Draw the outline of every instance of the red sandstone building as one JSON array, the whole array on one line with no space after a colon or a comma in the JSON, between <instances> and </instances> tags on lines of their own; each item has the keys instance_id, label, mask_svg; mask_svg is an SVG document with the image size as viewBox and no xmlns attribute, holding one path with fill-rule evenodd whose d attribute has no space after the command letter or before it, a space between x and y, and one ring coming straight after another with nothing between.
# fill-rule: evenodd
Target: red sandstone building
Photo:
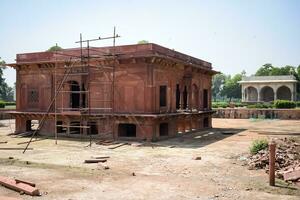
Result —
<instances>
[{"instance_id":1,"label":"red sandstone building","mask_svg":"<svg viewBox=\"0 0 300 200\"><path fill-rule=\"evenodd\" d=\"M151 140L161 139L194 130L211 127L211 78L216 72L212 70L211 63L177 52L155 44L139 44L111 47L102 47L66 49L56 52L44 52L17 54L16 63L10 64L17 72L16 92L17 104L16 111L11 113L16 119L16 133L32 131L32 122L37 120L43 123L39 130L39 134L62 136L80 136L91 135L101 137L110 137L116 139L127 139L131 138Z\"/></svg>"}]
</instances>

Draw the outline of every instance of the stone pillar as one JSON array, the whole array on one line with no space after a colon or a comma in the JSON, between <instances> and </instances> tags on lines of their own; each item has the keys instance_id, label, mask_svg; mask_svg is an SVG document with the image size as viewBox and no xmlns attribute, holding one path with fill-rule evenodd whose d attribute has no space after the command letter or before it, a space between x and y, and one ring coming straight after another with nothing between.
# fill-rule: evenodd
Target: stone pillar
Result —
<instances>
[{"instance_id":1,"label":"stone pillar","mask_svg":"<svg viewBox=\"0 0 300 200\"><path fill-rule=\"evenodd\" d=\"M293 88L291 92L291 101L296 101L296 84L293 84Z\"/></svg>"},{"instance_id":2,"label":"stone pillar","mask_svg":"<svg viewBox=\"0 0 300 200\"><path fill-rule=\"evenodd\" d=\"M274 101L277 100L277 90L274 90Z\"/></svg>"},{"instance_id":3,"label":"stone pillar","mask_svg":"<svg viewBox=\"0 0 300 200\"><path fill-rule=\"evenodd\" d=\"M183 102L184 104L183 99L183 92L184 91L180 90L180 96L179 109L182 110L183 110Z\"/></svg>"},{"instance_id":4,"label":"stone pillar","mask_svg":"<svg viewBox=\"0 0 300 200\"><path fill-rule=\"evenodd\" d=\"M191 101L190 96L191 98L190 91L187 87L187 106L186 110L190 110L191 108L191 104L190 106Z\"/></svg>"},{"instance_id":5,"label":"stone pillar","mask_svg":"<svg viewBox=\"0 0 300 200\"><path fill-rule=\"evenodd\" d=\"M260 90L262 89L259 88L257 89L258 93L258 102L262 101L261 100L261 94Z\"/></svg>"},{"instance_id":6,"label":"stone pillar","mask_svg":"<svg viewBox=\"0 0 300 200\"><path fill-rule=\"evenodd\" d=\"M242 102L245 102L245 95L246 93L245 92L244 85L242 85Z\"/></svg>"}]
</instances>

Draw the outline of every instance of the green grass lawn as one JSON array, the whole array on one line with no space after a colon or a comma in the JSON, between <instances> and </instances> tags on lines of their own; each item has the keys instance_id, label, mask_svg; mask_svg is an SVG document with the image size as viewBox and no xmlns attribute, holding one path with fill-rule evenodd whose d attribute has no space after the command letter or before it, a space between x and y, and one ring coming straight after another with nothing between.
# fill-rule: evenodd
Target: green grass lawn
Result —
<instances>
[{"instance_id":1,"label":"green grass lawn","mask_svg":"<svg viewBox=\"0 0 300 200\"><path fill-rule=\"evenodd\" d=\"M5 106L4 110L5 109L16 109L16 105L13 105L9 106Z\"/></svg>"}]
</instances>

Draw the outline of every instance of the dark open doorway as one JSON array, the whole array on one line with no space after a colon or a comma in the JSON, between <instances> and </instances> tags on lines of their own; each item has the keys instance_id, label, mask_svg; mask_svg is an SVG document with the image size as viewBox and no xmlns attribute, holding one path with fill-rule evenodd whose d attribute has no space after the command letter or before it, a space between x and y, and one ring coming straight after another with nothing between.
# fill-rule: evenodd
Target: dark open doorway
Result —
<instances>
[{"instance_id":1,"label":"dark open doorway","mask_svg":"<svg viewBox=\"0 0 300 200\"><path fill-rule=\"evenodd\" d=\"M131 124L125 123L127 124L123 123L125 124L119 124L118 129L118 133L119 137L136 137L136 126L135 124Z\"/></svg>"},{"instance_id":2,"label":"dark open doorway","mask_svg":"<svg viewBox=\"0 0 300 200\"><path fill-rule=\"evenodd\" d=\"M180 89L179 84L176 84L176 109L180 109Z\"/></svg>"},{"instance_id":3,"label":"dark open doorway","mask_svg":"<svg viewBox=\"0 0 300 200\"><path fill-rule=\"evenodd\" d=\"M159 130L160 137L161 136L168 136L168 123L160 123Z\"/></svg>"},{"instance_id":4,"label":"dark open doorway","mask_svg":"<svg viewBox=\"0 0 300 200\"><path fill-rule=\"evenodd\" d=\"M89 122L90 129L89 132L91 135L97 135L98 133L98 129L97 122Z\"/></svg>"},{"instance_id":5,"label":"dark open doorway","mask_svg":"<svg viewBox=\"0 0 300 200\"><path fill-rule=\"evenodd\" d=\"M80 87L78 83L79 82L73 81L68 82L70 83L70 107L73 108L79 108L80 104Z\"/></svg>"},{"instance_id":6,"label":"dark open doorway","mask_svg":"<svg viewBox=\"0 0 300 200\"><path fill-rule=\"evenodd\" d=\"M70 124L70 134L80 134L80 122L78 121L72 121Z\"/></svg>"},{"instance_id":7,"label":"dark open doorway","mask_svg":"<svg viewBox=\"0 0 300 200\"><path fill-rule=\"evenodd\" d=\"M63 121L57 121L57 133L59 134L63 134L67 132L67 128L65 127L63 127Z\"/></svg>"},{"instance_id":8,"label":"dark open doorway","mask_svg":"<svg viewBox=\"0 0 300 200\"><path fill-rule=\"evenodd\" d=\"M26 123L26 131L33 131L37 130L37 129L39 125L39 121L37 120L27 120Z\"/></svg>"},{"instance_id":9,"label":"dark open doorway","mask_svg":"<svg viewBox=\"0 0 300 200\"><path fill-rule=\"evenodd\" d=\"M208 108L208 91L209 90L205 89L203 91L203 108L206 109Z\"/></svg>"},{"instance_id":10,"label":"dark open doorway","mask_svg":"<svg viewBox=\"0 0 300 200\"><path fill-rule=\"evenodd\" d=\"M203 120L203 126L204 128L208 128L209 126L209 118L207 117L206 116Z\"/></svg>"},{"instance_id":11,"label":"dark open doorway","mask_svg":"<svg viewBox=\"0 0 300 200\"><path fill-rule=\"evenodd\" d=\"M188 97L187 88L185 85L183 93L183 109L187 109L187 99Z\"/></svg>"},{"instance_id":12,"label":"dark open doorway","mask_svg":"<svg viewBox=\"0 0 300 200\"><path fill-rule=\"evenodd\" d=\"M165 86L160 86L160 107L164 107L167 106L167 86L163 85Z\"/></svg>"}]
</instances>

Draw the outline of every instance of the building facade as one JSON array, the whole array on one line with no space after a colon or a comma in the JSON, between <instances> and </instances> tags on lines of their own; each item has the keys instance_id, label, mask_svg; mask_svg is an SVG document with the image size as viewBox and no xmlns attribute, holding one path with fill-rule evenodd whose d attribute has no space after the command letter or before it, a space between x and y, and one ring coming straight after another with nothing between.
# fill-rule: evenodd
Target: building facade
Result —
<instances>
[{"instance_id":1,"label":"building facade","mask_svg":"<svg viewBox=\"0 0 300 200\"><path fill-rule=\"evenodd\" d=\"M17 54L16 63L8 64L17 71L16 94L17 104L16 111L11 113L16 119L16 133L32 131L33 121L43 122L38 133L53 136L79 136L93 135L93 137L108 137L116 139L127 139L156 140L207 127L211 127L211 79L216 72L212 70L211 63L177 52L155 44L140 44L111 47L102 47L66 49L58 52L44 52Z\"/></svg>"},{"instance_id":2,"label":"building facade","mask_svg":"<svg viewBox=\"0 0 300 200\"><path fill-rule=\"evenodd\" d=\"M248 77L243 77L240 82L242 91L242 102L270 102L278 99L283 100L287 100L296 101L296 93L297 81L294 76L252 76Z\"/></svg>"}]
</instances>

